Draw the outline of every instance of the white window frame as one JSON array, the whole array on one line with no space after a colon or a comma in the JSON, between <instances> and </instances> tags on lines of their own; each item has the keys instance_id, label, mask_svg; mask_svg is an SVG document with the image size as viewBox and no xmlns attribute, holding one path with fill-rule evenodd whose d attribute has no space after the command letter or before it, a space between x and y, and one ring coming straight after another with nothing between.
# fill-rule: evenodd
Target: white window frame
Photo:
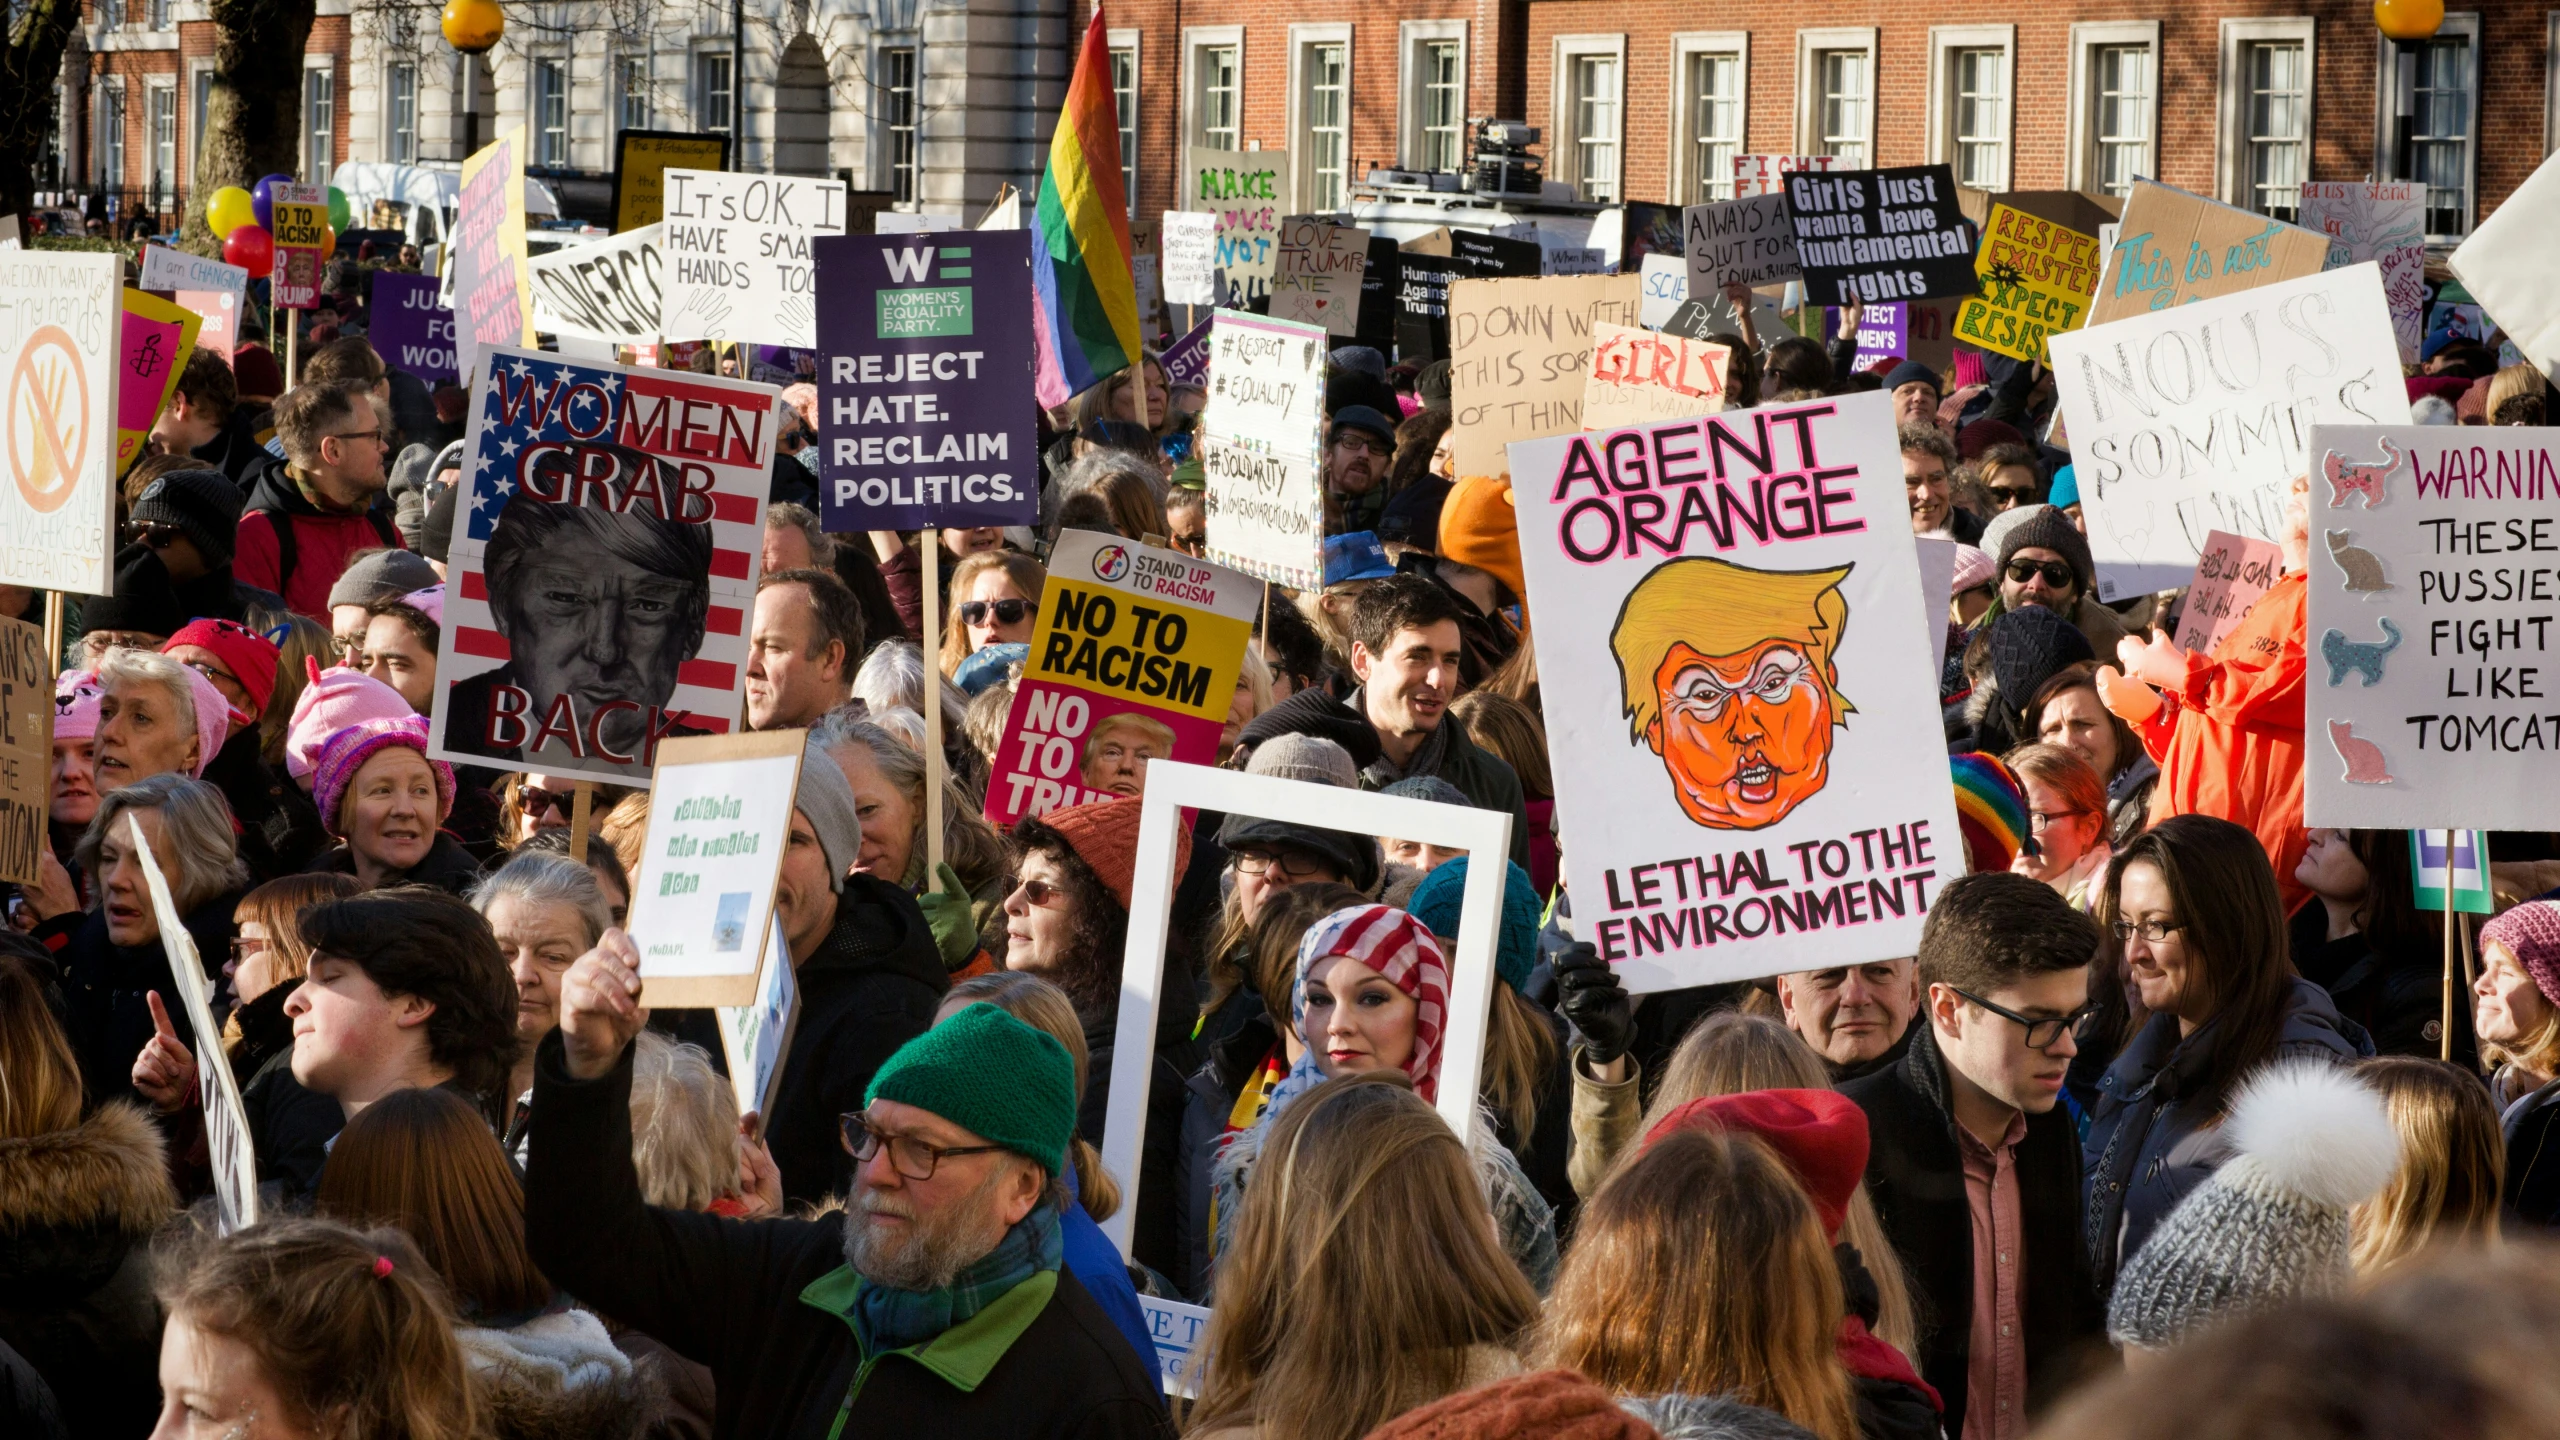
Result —
<instances>
[{"instance_id":1,"label":"white window frame","mask_svg":"<svg viewBox=\"0 0 2560 1440\"><path fill-rule=\"evenodd\" d=\"M1877 26L1798 29L1796 33L1796 130L1793 154L1801 156L1823 155L1821 112L1822 104L1820 59L1831 52L1864 51L1866 58L1867 91L1863 127L1859 137L1868 167L1876 164L1876 134L1879 44Z\"/></svg>"},{"instance_id":2,"label":"white window frame","mask_svg":"<svg viewBox=\"0 0 2560 1440\"><path fill-rule=\"evenodd\" d=\"M1123 162L1124 197L1132 220L1137 219L1139 200L1139 161L1144 153L1141 141L1144 127L1145 84L1143 30L1136 28L1107 30L1106 44L1114 60L1122 51L1129 55L1134 100L1126 123L1119 125ZM1115 118L1116 122L1118 93L1115 84Z\"/></svg>"},{"instance_id":3,"label":"white window frame","mask_svg":"<svg viewBox=\"0 0 2560 1440\"><path fill-rule=\"evenodd\" d=\"M1617 157L1616 194L1603 203L1622 203L1627 193L1628 150L1626 139L1627 50L1624 32L1559 35L1552 40L1550 117L1545 136L1546 161L1542 178L1573 186L1578 196L1583 180L1576 113L1579 107L1572 76L1577 63L1583 59L1605 57L1614 61L1617 91L1613 99L1616 126L1614 142Z\"/></svg>"},{"instance_id":4,"label":"white window frame","mask_svg":"<svg viewBox=\"0 0 2560 1440\"><path fill-rule=\"evenodd\" d=\"M688 54L686 84L689 115L697 132L726 134L731 140L732 164L742 164L743 152L738 115L739 86L731 52L725 46L718 48L697 48ZM714 126L710 117L710 70L714 64L730 66L726 123Z\"/></svg>"},{"instance_id":5,"label":"white window frame","mask_svg":"<svg viewBox=\"0 0 2560 1440\"><path fill-rule=\"evenodd\" d=\"M2249 48L2260 43L2301 45L2305 64L2303 179L2310 181L2316 140L2317 83L2316 24L2311 16L2224 18L2219 22L2216 122L2216 197L2226 203L2255 213L2249 167L2250 127Z\"/></svg>"},{"instance_id":6,"label":"white window frame","mask_svg":"<svg viewBox=\"0 0 2560 1440\"><path fill-rule=\"evenodd\" d=\"M101 188L120 189L126 185L127 133L129 122L129 93L124 76L111 76L102 79L96 89L93 156Z\"/></svg>"},{"instance_id":7,"label":"white window frame","mask_svg":"<svg viewBox=\"0 0 2560 1440\"><path fill-rule=\"evenodd\" d=\"M187 60L185 72L187 87L182 103L186 106L184 125L188 140L183 164L191 186L196 164L201 155L205 117L209 104L214 62L210 56Z\"/></svg>"},{"instance_id":8,"label":"white window frame","mask_svg":"<svg viewBox=\"0 0 2560 1440\"><path fill-rule=\"evenodd\" d=\"M381 97L381 158L388 163L416 163L418 155L419 85L419 65L414 61L396 60L384 64ZM400 82L404 72L409 80L408 150L404 155L401 142Z\"/></svg>"},{"instance_id":9,"label":"white window frame","mask_svg":"<svg viewBox=\"0 0 2560 1440\"><path fill-rule=\"evenodd\" d=\"M1236 111L1236 149L1245 147L1245 110L1249 55L1243 25L1221 26L1187 27L1182 31L1181 116L1185 176L1189 171L1188 151L1195 146L1206 148L1210 142L1202 126L1200 87L1204 79L1199 61L1203 52L1231 47L1236 53L1235 107ZM1185 178L1178 187L1177 194L1188 195L1189 183Z\"/></svg>"},{"instance_id":10,"label":"white window frame","mask_svg":"<svg viewBox=\"0 0 2560 1440\"><path fill-rule=\"evenodd\" d=\"M1735 57L1741 88L1736 98L1743 127L1736 137L1737 154L1749 153L1750 111L1750 36L1748 31L1694 31L1671 35L1670 97L1667 112L1671 117L1666 173L1666 193L1677 204L1702 203L1711 198L1732 198L1733 175L1695 176L1696 129L1695 100L1688 80L1694 59L1701 55L1725 55Z\"/></svg>"},{"instance_id":11,"label":"white window frame","mask_svg":"<svg viewBox=\"0 0 2560 1440\"><path fill-rule=\"evenodd\" d=\"M617 51L611 56L609 78L612 91L612 112L616 130L653 128L656 118L654 95L654 52L644 48L634 51ZM642 112L639 126L631 125L629 111L635 93L631 84L631 67L637 62L641 72L641 85L636 92Z\"/></svg>"},{"instance_id":12,"label":"white window frame","mask_svg":"<svg viewBox=\"0 0 2560 1440\"><path fill-rule=\"evenodd\" d=\"M1428 45L1454 42L1457 46L1459 83L1457 169L1461 174L1468 168L1470 154L1468 100L1471 93L1468 22L1463 19L1400 20L1398 35L1398 125L1397 158L1401 168L1419 170L1427 168L1424 152L1426 112L1424 107L1427 78L1425 63Z\"/></svg>"},{"instance_id":13,"label":"white window frame","mask_svg":"<svg viewBox=\"0 0 2560 1440\"><path fill-rule=\"evenodd\" d=\"M2157 20L2076 23L2071 27L2067 118L2066 187L2097 193L2099 168L2096 162L2097 136L2093 113L2098 97L2093 59L2097 50L2115 47L2145 48L2149 51L2151 76L2148 123L2149 162L2139 170L2146 179L2159 174L2161 147L2160 109L2162 84L2161 22Z\"/></svg>"},{"instance_id":14,"label":"white window frame","mask_svg":"<svg viewBox=\"0 0 2560 1440\"><path fill-rule=\"evenodd\" d=\"M532 163L539 168L565 168L571 163L575 115L572 97L572 61L568 55L546 54L528 57L526 76L526 127L532 150ZM545 147L550 138L544 112L546 67L557 67L560 123L557 158Z\"/></svg>"},{"instance_id":15,"label":"white window frame","mask_svg":"<svg viewBox=\"0 0 2560 1440\"><path fill-rule=\"evenodd\" d=\"M877 137L874 188L895 195L898 187L898 133L902 128L910 138L906 167L909 177L909 195L891 202L900 207L921 205L925 174L922 159L924 105L922 100L923 62L927 50L919 32L903 31L882 35L872 51L873 94L875 98L874 130ZM907 123L902 127L895 123L889 57L893 52L908 55Z\"/></svg>"},{"instance_id":16,"label":"white window frame","mask_svg":"<svg viewBox=\"0 0 2560 1440\"><path fill-rule=\"evenodd\" d=\"M2543 153L2546 157L2560 147L2560 8L2546 12L2545 105L2545 124Z\"/></svg>"},{"instance_id":17,"label":"white window frame","mask_svg":"<svg viewBox=\"0 0 2560 1440\"><path fill-rule=\"evenodd\" d=\"M180 102L176 74L149 77L145 84L144 128L146 147L146 187L157 194L177 195L186 190L179 139L182 127L179 115ZM162 141L158 131L159 116L155 113L165 95L169 132L166 143L167 169L161 170Z\"/></svg>"},{"instance_id":18,"label":"white window frame","mask_svg":"<svg viewBox=\"0 0 2560 1440\"><path fill-rule=\"evenodd\" d=\"M1337 44L1343 49L1343 208L1348 208L1351 187L1362 177L1356 173L1353 155L1353 92L1355 61L1353 26L1346 22L1291 24L1288 29L1288 49L1286 123L1291 158L1287 214L1315 213L1316 178L1307 86L1311 77L1306 62L1311 48Z\"/></svg>"},{"instance_id":19,"label":"white window frame","mask_svg":"<svg viewBox=\"0 0 2560 1440\"><path fill-rule=\"evenodd\" d=\"M1997 193L2010 190L2015 167L2018 72L2014 24L1959 26L1933 26L1929 33L1927 107L1928 163L1954 165L1963 184L1956 132L1959 109L1955 88L1958 78L1955 56L1960 51L1997 50L2001 55L2003 85L2002 112L1998 129L1998 156L1990 185L1976 187Z\"/></svg>"},{"instance_id":20,"label":"white window frame","mask_svg":"<svg viewBox=\"0 0 2560 1440\"><path fill-rule=\"evenodd\" d=\"M335 166L335 114L338 86L334 55L307 56L297 100L299 144L306 183L328 185ZM325 130L313 125L312 76L324 76L329 87L329 123ZM323 140L329 153L315 157L312 152Z\"/></svg>"},{"instance_id":21,"label":"white window frame","mask_svg":"<svg viewBox=\"0 0 2560 1440\"><path fill-rule=\"evenodd\" d=\"M2429 232L2429 242L2457 242L2479 223L2478 194L2481 144L2481 91L2483 28L2480 12L2447 12L2434 38L2441 39L2459 35L2467 39L2469 108L2463 193L2464 229L2460 232ZM2397 77L2392 42L2376 32L2377 61L2376 112L2373 173L2378 177L2393 175ZM2550 22L2555 33L2560 33L2560 12Z\"/></svg>"}]
</instances>

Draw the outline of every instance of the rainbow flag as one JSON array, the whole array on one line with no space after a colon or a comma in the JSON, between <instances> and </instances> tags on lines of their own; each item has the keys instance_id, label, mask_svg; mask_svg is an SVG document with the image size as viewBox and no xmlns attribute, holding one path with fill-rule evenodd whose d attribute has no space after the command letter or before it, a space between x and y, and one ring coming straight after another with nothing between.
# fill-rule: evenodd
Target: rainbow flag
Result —
<instances>
[{"instance_id":1,"label":"rainbow flag","mask_svg":"<svg viewBox=\"0 0 2560 1440\"><path fill-rule=\"evenodd\" d=\"M1040 404L1051 407L1138 360L1141 349L1127 206L1120 169L1120 146L1104 16L1098 4L1082 44L1040 186L1032 232L1038 355L1037 391Z\"/></svg>"}]
</instances>

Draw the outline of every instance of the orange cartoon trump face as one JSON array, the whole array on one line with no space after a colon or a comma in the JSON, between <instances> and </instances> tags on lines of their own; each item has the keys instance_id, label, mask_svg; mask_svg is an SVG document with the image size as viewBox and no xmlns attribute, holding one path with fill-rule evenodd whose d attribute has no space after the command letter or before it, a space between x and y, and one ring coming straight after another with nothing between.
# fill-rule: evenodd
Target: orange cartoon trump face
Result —
<instances>
[{"instance_id":1,"label":"orange cartoon trump face","mask_svg":"<svg viewBox=\"0 0 2560 1440\"><path fill-rule=\"evenodd\" d=\"M1849 567L1809 572L1758 571L1699 556L1661 565L1630 593L1613 635L1632 735L1661 757L1679 807L1695 824L1718 829L1760 829L1779 821L1826 785L1834 729L1852 708L1838 690L1833 658L1847 615L1839 587Z\"/></svg>"}]
</instances>

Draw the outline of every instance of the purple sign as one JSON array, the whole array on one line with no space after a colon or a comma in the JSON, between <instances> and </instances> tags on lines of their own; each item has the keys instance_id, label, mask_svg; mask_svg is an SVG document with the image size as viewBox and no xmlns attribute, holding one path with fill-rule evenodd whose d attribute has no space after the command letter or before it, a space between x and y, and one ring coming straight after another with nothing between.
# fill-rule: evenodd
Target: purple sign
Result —
<instances>
[{"instance_id":1,"label":"purple sign","mask_svg":"<svg viewBox=\"0 0 2560 1440\"><path fill-rule=\"evenodd\" d=\"M1204 320L1161 354L1168 387L1207 388L1210 369L1209 335L1211 322Z\"/></svg>"},{"instance_id":2,"label":"purple sign","mask_svg":"<svg viewBox=\"0 0 2560 1440\"><path fill-rule=\"evenodd\" d=\"M1037 513L1038 459L1036 454L1030 232L1018 230L814 237L825 528L830 531L1031 525Z\"/></svg>"},{"instance_id":3,"label":"purple sign","mask_svg":"<svg viewBox=\"0 0 2560 1440\"><path fill-rule=\"evenodd\" d=\"M458 380L454 312L437 303L438 282L435 277L383 271L374 274L369 319L369 339L387 365L430 382Z\"/></svg>"},{"instance_id":4,"label":"purple sign","mask_svg":"<svg viewBox=\"0 0 2560 1440\"><path fill-rule=\"evenodd\" d=\"M1854 368L1862 372L1878 359L1896 360L1908 357L1909 306L1905 301L1865 305L1862 309ZM1837 307L1825 307L1825 334L1836 334L1839 312Z\"/></svg>"}]
</instances>

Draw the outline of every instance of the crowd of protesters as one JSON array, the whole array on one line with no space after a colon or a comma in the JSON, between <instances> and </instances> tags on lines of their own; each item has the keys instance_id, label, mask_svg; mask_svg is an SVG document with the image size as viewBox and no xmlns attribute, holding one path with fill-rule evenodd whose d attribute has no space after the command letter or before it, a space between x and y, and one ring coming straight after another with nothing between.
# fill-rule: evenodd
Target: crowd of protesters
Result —
<instances>
[{"instance_id":1,"label":"crowd of protesters","mask_svg":"<svg viewBox=\"0 0 2560 1440\"><path fill-rule=\"evenodd\" d=\"M1087 802L996 828L981 805L1061 529L1200 550L1214 536L1192 440L1202 401L1151 355L1044 418L1039 526L831 536L812 511L816 392L788 389L740 703L748 726L808 731L773 910L799 1009L768 1113L741 1109L708 1014L643 1008L628 910L649 795L429 757L459 447L356 332L314 347L291 385L196 351L125 488L114 595L73 603L57 689L47 849L0 935L0 1432L33 1437L1217 1436L1224 1440L1353 1440L1361 1435L2007 1437L2227 1434L2560 1434L2560 1400L2536 1351L2560 1336L2560 1262L2528 1243L2560 1218L2560 927L2543 836L2495 836L2499 913L2480 929L2467 1003L2447 1005L2443 917L2417 909L2405 835L2302 825L2302 511L2281 581L2210 654L2169 644L2177 593L2102 603L2046 375L1998 356L1854 371L1855 308L1833 340L1759 336L1740 296L1728 407L1879 388L1891 395L1914 535L1958 542L1940 698L1968 872L1941 889L1914 955L1846 963L1810 937L1793 974L1633 997L1577 930L1560 880L1555 788L1505 480L1456 472L1447 370L1336 350L1326 389L1322 582L1270 593L1226 715L1219 761L1269 778L1501 811L1513 840L1503 856L1239 814L1184 825L1154 1032L1134 1047L1118 1028L1148 765L1172 744L1142 721L1091 750ZM1453 943L1467 873L1503 867L1493 1004L1464 1134L1442 1120ZM215 1236L203 1066L227 1066L241 1096L265 1221ZM216 999L219 1035L189 1024L137 826ZM1112 1174L1098 1151L1121 1066L1149 1076L1135 1173ZM1150 1300L1210 1307L1172 1400ZM2412 392L2492 379L2483 347L2432 353ZM2310 1426L2311 1396L2368 1428Z\"/></svg>"}]
</instances>

